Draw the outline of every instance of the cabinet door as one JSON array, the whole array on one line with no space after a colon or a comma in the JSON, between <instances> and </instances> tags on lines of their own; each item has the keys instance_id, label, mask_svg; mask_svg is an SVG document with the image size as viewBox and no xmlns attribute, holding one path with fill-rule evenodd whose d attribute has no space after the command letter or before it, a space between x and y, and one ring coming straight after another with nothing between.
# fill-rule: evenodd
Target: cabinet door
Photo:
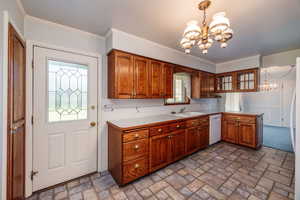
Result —
<instances>
[{"instance_id":1,"label":"cabinet door","mask_svg":"<svg viewBox=\"0 0 300 200\"><path fill-rule=\"evenodd\" d=\"M201 72L201 84L200 82L201 88L201 97L205 98L208 97L209 83L208 74L203 72Z\"/></svg>"},{"instance_id":2,"label":"cabinet door","mask_svg":"<svg viewBox=\"0 0 300 200\"><path fill-rule=\"evenodd\" d=\"M158 135L160 136L154 136L150 138L150 170L153 171L162 167L168 164L169 163L170 155L170 137L165 135L164 136Z\"/></svg>"},{"instance_id":3,"label":"cabinet door","mask_svg":"<svg viewBox=\"0 0 300 200\"><path fill-rule=\"evenodd\" d=\"M134 98L146 98L150 95L148 95L149 87L149 61L148 59L136 56L134 58Z\"/></svg>"},{"instance_id":4,"label":"cabinet door","mask_svg":"<svg viewBox=\"0 0 300 200\"><path fill-rule=\"evenodd\" d=\"M186 135L187 151L189 153L191 153L195 151L199 148L200 140L198 129L198 127L193 127L195 128L191 128L187 129Z\"/></svg>"},{"instance_id":5,"label":"cabinet door","mask_svg":"<svg viewBox=\"0 0 300 200\"><path fill-rule=\"evenodd\" d=\"M200 139L198 140L200 140L198 148L202 149L207 147L209 144L209 126L201 126L203 127L199 127L198 132Z\"/></svg>"},{"instance_id":6,"label":"cabinet door","mask_svg":"<svg viewBox=\"0 0 300 200\"><path fill-rule=\"evenodd\" d=\"M155 61L151 61L150 68L150 94L152 98L162 98L162 92L161 94L162 88L162 72L163 66L161 62Z\"/></svg>"},{"instance_id":7,"label":"cabinet door","mask_svg":"<svg viewBox=\"0 0 300 200\"><path fill-rule=\"evenodd\" d=\"M256 146L256 125L251 123L244 123L240 122L239 125L239 134L238 141L240 145L242 145L255 148Z\"/></svg>"},{"instance_id":8,"label":"cabinet door","mask_svg":"<svg viewBox=\"0 0 300 200\"><path fill-rule=\"evenodd\" d=\"M172 155L171 160L174 161L179 159L185 156L186 151L186 147L185 130L175 131L171 136L171 153Z\"/></svg>"},{"instance_id":9,"label":"cabinet door","mask_svg":"<svg viewBox=\"0 0 300 200\"><path fill-rule=\"evenodd\" d=\"M209 74L208 80L209 84L209 96L215 96L215 75L213 74Z\"/></svg>"},{"instance_id":10,"label":"cabinet door","mask_svg":"<svg viewBox=\"0 0 300 200\"><path fill-rule=\"evenodd\" d=\"M124 99L128 99L133 97L133 92L134 82L133 73L134 69L133 64L133 56L129 54L120 52L116 52L115 61L115 65L116 75L115 73L116 79L116 98Z\"/></svg>"},{"instance_id":11,"label":"cabinet door","mask_svg":"<svg viewBox=\"0 0 300 200\"><path fill-rule=\"evenodd\" d=\"M235 121L225 120L222 123L222 139L225 141L233 143L238 143L238 122Z\"/></svg>"},{"instance_id":12,"label":"cabinet door","mask_svg":"<svg viewBox=\"0 0 300 200\"><path fill-rule=\"evenodd\" d=\"M162 90L162 94L163 98L173 98L173 66L169 64L165 64L163 67L163 75Z\"/></svg>"},{"instance_id":13,"label":"cabinet door","mask_svg":"<svg viewBox=\"0 0 300 200\"><path fill-rule=\"evenodd\" d=\"M201 90L200 83L200 73L194 73L196 74L192 74L191 85L191 95L192 99L197 99L201 98L200 96L201 92L200 94Z\"/></svg>"}]
</instances>

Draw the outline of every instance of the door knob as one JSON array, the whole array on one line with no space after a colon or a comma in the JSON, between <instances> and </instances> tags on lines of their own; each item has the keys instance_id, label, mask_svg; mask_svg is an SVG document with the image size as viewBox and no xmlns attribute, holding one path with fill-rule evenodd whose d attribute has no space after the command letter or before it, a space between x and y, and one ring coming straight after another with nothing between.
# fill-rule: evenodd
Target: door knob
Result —
<instances>
[{"instance_id":1,"label":"door knob","mask_svg":"<svg viewBox=\"0 0 300 200\"><path fill-rule=\"evenodd\" d=\"M96 126L96 122L91 122L90 125L91 127L95 127Z\"/></svg>"}]
</instances>

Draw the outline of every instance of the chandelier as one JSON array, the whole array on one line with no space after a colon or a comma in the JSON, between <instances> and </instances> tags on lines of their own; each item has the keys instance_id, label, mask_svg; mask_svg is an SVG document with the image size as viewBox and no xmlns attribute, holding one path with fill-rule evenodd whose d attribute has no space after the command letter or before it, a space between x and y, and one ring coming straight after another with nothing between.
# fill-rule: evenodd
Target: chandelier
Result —
<instances>
[{"instance_id":1,"label":"chandelier","mask_svg":"<svg viewBox=\"0 0 300 200\"><path fill-rule=\"evenodd\" d=\"M184 32L183 37L180 43L181 47L185 50L185 53L190 53L192 47L196 45L201 49L203 54L208 53L208 50L212 45L214 41L220 42L220 48L227 48L227 41L233 37L233 31L230 27L229 19L224 16L226 16L225 12L221 12L217 13L213 16L213 21L208 25L206 21L206 9L210 6L211 2L210 0L202 0L198 6L199 10L203 11L203 19L201 29L198 25L198 22L194 20L189 22Z\"/></svg>"}]
</instances>

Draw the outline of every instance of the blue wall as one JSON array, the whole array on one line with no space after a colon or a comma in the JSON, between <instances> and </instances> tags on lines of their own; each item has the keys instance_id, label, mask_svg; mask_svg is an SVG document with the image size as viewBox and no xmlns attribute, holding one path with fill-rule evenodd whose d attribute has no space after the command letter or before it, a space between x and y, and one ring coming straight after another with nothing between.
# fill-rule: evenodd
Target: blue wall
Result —
<instances>
[{"instance_id":1,"label":"blue wall","mask_svg":"<svg viewBox=\"0 0 300 200\"><path fill-rule=\"evenodd\" d=\"M286 151L290 151L291 152L293 151L292 146L290 134L290 129L285 127L266 126L265 124L263 131L264 131L263 136L263 145L265 146L274 148Z\"/></svg>"}]
</instances>

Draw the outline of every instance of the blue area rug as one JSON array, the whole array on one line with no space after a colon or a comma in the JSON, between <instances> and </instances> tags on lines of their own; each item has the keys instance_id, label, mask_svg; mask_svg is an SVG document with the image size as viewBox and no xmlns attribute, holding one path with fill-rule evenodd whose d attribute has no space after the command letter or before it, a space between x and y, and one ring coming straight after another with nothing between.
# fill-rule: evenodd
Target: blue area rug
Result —
<instances>
[{"instance_id":1,"label":"blue area rug","mask_svg":"<svg viewBox=\"0 0 300 200\"><path fill-rule=\"evenodd\" d=\"M290 134L290 132L289 128L281 127L268 126L264 126L263 141L263 145L269 147L285 151L293 152L292 144Z\"/></svg>"}]
</instances>

